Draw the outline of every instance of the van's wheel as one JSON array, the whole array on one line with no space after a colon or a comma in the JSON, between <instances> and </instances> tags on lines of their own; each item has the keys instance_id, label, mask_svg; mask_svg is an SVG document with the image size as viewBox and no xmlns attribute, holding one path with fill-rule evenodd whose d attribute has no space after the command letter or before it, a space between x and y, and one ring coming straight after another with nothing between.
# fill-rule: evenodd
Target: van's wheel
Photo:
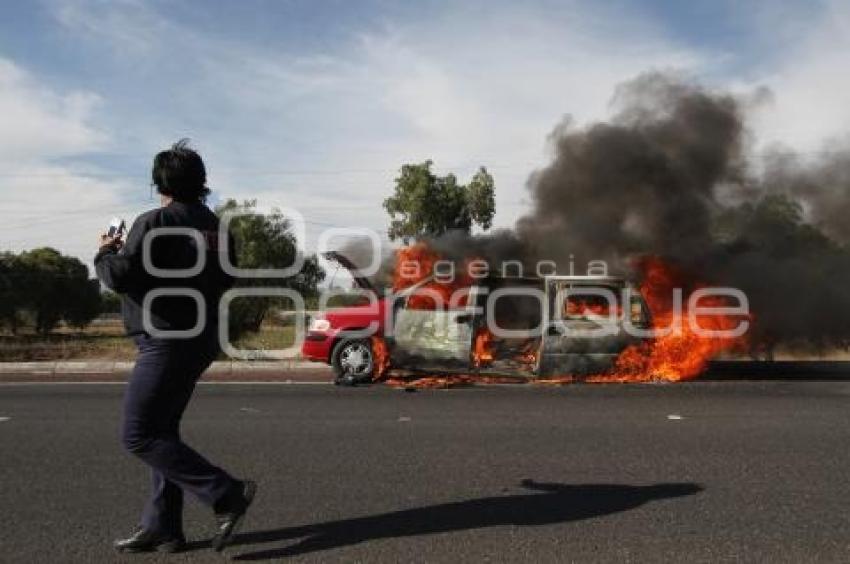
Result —
<instances>
[{"instance_id":1,"label":"van's wheel","mask_svg":"<svg viewBox=\"0 0 850 564\"><path fill-rule=\"evenodd\" d=\"M343 339L334 348L331 359L331 363L335 378L334 384L351 386L361 383L369 382L373 379L374 359L370 341L359 339Z\"/></svg>"}]
</instances>

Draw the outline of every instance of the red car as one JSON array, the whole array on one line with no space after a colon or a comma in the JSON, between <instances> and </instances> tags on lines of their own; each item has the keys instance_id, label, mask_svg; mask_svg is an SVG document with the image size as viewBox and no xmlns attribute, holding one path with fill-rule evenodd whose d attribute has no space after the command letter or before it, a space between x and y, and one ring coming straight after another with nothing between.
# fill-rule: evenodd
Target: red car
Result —
<instances>
[{"instance_id":1,"label":"red car","mask_svg":"<svg viewBox=\"0 0 850 564\"><path fill-rule=\"evenodd\" d=\"M374 361L370 339L371 335L383 335L386 307L390 300L386 297L380 296L368 279L354 275L354 282L363 290L371 291L377 297L371 303L332 309L313 319L309 327L302 346L302 356L307 360L326 363L332 366L338 384L353 384L371 379L373 373ZM327 259L335 261L350 271L354 271L355 267L347 258L335 252L329 252L324 255Z\"/></svg>"}]
</instances>

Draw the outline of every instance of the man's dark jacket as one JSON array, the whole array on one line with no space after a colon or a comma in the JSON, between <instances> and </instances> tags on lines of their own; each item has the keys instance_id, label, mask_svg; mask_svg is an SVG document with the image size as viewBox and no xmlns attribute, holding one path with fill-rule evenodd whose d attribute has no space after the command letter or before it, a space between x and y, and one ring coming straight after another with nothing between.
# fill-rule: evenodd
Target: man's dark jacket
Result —
<instances>
[{"instance_id":1,"label":"man's dark jacket","mask_svg":"<svg viewBox=\"0 0 850 564\"><path fill-rule=\"evenodd\" d=\"M220 254L225 246L218 241L219 218L202 202L188 203L174 201L168 205L145 213L135 220L120 251L111 246L102 247L94 259L97 276L107 287L122 295L122 314L128 335L144 334L142 306L145 295L151 290L159 288L191 288L199 291L206 301L207 326L212 327L217 324L219 303L223 293L233 285L233 278L222 270ZM145 270L143 263L143 242L147 233L157 227L186 227L198 230L204 240L205 266L199 274L190 278L167 278L155 276ZM159 269L186 269L196 265L199 251L195 240L185 235L156 235L151 246L151 263ZM158 329L170 331L191 329L197 322L198 306L192 297L161 296L154 299L150 307L152 325ZM229 252L231 264L236 265L233 241L229 238Z\"/></svg>"}]
</instances>

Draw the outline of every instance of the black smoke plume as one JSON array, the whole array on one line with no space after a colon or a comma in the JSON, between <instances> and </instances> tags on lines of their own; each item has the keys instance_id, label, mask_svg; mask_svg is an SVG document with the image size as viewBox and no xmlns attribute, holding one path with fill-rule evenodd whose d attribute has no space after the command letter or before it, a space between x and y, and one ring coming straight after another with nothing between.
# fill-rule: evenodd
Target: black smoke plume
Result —
<instances>
[{"instance_id":1,"label":"black smoke plume","mask_svg":"<svg viewBox=\"0 0 850 564\"><path fill-rule=\"evenodd\" d=\"M517 222L517 235L539 255L563 261L567 252L582 262L598 258L622 269L625 259L636 254L651 253L689 261L711 247L713 217L720 207L718 186L741 186L745 182L744 129L738 102L729 94L713 94L691 84L655 73L644 75L618 88L613 102L617 112L609 123L597 123L581 129L573 128L567 118L550 136L554 154L551 164L533 174L527 183L535 209Z\"/></svg>"}]
</instances>

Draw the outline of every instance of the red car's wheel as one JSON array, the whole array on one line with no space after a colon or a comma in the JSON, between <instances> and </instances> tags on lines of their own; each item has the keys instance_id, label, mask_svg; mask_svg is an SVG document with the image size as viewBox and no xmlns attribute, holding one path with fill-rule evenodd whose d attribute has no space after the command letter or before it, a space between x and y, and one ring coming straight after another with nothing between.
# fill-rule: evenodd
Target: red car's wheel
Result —
<instances>
[{"instance_id":1,"label":"red car's wheel","mask_svg":"<svg viewBox=\"0 0 850 564\"><path fill-rule=\"evenodd\" d=\"M374 359L370 341L362 339L342 339L334 348L331 359L331 363L335 377L335 383L339 384L354 385L359 383L372 381L374 369Z\"/></svg>"}]
</instances>

